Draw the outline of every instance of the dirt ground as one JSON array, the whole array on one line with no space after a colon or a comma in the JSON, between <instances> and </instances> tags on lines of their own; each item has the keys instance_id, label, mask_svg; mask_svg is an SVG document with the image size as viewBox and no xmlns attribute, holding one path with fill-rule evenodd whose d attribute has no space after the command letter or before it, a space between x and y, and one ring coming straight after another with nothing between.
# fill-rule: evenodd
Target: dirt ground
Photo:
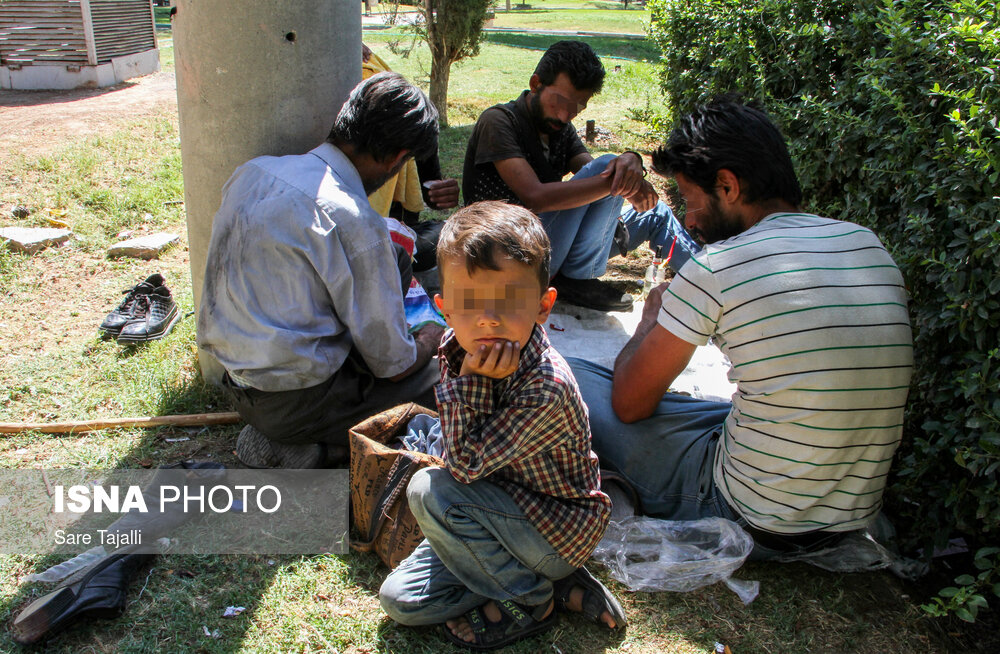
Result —
<instances>
[{"instance_id":1,"label":"dirt ground","mask_svg":"<svg viewBox=\"0 0 1000 654\"><path fill-rule=\"evenodd\" d=\"M174 72L159 72L107 88L60 91L0 91L0 177L7 163L18 156L35 157L53 152L71 142L93 136L113 133L125 124L153 113L176 111L177 102ZM0 336L6 356L12 359L36 356L52 348L68 343L81 344L91 338L104 315L120 301L119 289L112 269L121 266L104 260L96 261L87 254L65 249L47 266L25 268L23 282L13 296L0 303ZM178 280L189 273L187 247L183 244L168 251L161 259L149 262L135 261L129 264L138 280L156 270ZM0 195L0 208L6 217L12 206Z\"/></svg>"},{"instance_id":2,"label":"dirt ground","mask_svg":"<svg viewBox=\"0 0 1000 654\"><path fill-rule=\"evenodd\" d=\"M30 156L41 155L78 138L114 132L122 124L167 107L176 111L177 102L174 72L159 72L116 85L100 89L78 89L66 91L28 91L6 90L0 91L0 164L19 154Z\"/></svg>"}]
</instances>

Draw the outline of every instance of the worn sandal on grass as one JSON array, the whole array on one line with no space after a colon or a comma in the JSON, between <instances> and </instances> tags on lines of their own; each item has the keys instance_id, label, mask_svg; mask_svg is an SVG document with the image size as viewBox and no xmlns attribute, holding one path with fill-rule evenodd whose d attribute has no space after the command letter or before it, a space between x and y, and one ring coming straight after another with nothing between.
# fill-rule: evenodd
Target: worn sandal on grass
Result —
<instances>
[{"instance_id":1,"label":"worn sandal on grass","mask_svg":"<svg viewBox=\"0 0 1000 654\"><path fill-rule=\"evenodd\" d=\"M566 611L572 589L578 586L583 589L582 607L581 614L599 624L605 624L601 618L604 612L609 613L616 625L615 629L624 627L628 624L625 613L620 603L610 590L606 587L585 568L581 566L569 576L554 582L554 595L556 607Z\"/></svg>"},{"instance_id":2,"label":"worn sandal on grass","mask_svg":"<svg viewBox=\"0 0 1000 654\"><path fill-rule=\"evenodd\" d=\"M481 606L463 614L473 631L474 641L468 642L455 635L446 624L441 625L445 635L450 642L470 649L482 651L498 649L521 640L544 632L552 628L558 622L554 609L548 617L542 617L550 605L547 603L533 607L522 606L510 600L495 603L500 610L501 618L497 623L488 621Z\"/></svg>"}]
</instances>

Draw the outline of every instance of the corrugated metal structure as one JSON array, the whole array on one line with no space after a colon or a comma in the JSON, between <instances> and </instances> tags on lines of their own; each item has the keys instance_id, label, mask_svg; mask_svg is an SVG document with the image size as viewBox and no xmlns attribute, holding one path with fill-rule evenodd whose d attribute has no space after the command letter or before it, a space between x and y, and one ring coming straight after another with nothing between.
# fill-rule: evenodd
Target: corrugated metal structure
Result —
<instances>
[{"instance_id":1,"label":"corrugated metal structure","mask_svg":"<svg viewBox=\"0 0 1000 654\"><path fill-rule=\"evenodd\" d=\"M38 89L42 88L61 89L83 86L107 86L130 78L159 70L159 65L152 0L0 0L0 88Z\"/></svg>"}]
</instances>

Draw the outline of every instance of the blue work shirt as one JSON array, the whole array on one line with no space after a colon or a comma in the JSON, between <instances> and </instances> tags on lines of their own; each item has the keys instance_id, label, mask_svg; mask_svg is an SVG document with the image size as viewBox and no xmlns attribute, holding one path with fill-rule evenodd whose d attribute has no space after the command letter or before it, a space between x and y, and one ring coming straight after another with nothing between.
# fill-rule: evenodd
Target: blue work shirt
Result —
<instances>
[{"instance_id":1,"label":"blue work shirt","mask_svg":"<svg viewBox=\"0 0 1000 654\"><path fill-rule=\"evenodd\" d=\"M350 160L336 147L326 142L304 155L258 157L239 167L223 188L222 204L214 219L198 321L198 344L218 359L237 383L266 391L286 391L312 387L328 379L342 366L353 346L376 377L387 378L404 372L416 361L416 349L405 320L399 269L384 220L370 207L360 176Z\"/></svg>"}]
</instances>

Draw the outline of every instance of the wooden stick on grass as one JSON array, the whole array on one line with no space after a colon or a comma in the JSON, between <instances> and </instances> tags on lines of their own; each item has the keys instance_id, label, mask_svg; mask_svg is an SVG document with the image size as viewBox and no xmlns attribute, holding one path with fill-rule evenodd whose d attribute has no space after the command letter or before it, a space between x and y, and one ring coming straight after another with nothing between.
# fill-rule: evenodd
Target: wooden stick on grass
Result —
<instances>
[{"instance_id":1,"label":"wooden stick on grass","mask_svg":"<svg viewBox=\"0 0 1000 654\"><path fill-rule=\"evenodd\" d=\"M183 427L234 424L240 422L241 418L237 412L226 412L164 416L153 416L129 418L47 423L0 423L0 434L13 434L31 431L37 431L45 433L84 433L112 428L121 428L171 426Z\"/></svg>"}]
</instances>

